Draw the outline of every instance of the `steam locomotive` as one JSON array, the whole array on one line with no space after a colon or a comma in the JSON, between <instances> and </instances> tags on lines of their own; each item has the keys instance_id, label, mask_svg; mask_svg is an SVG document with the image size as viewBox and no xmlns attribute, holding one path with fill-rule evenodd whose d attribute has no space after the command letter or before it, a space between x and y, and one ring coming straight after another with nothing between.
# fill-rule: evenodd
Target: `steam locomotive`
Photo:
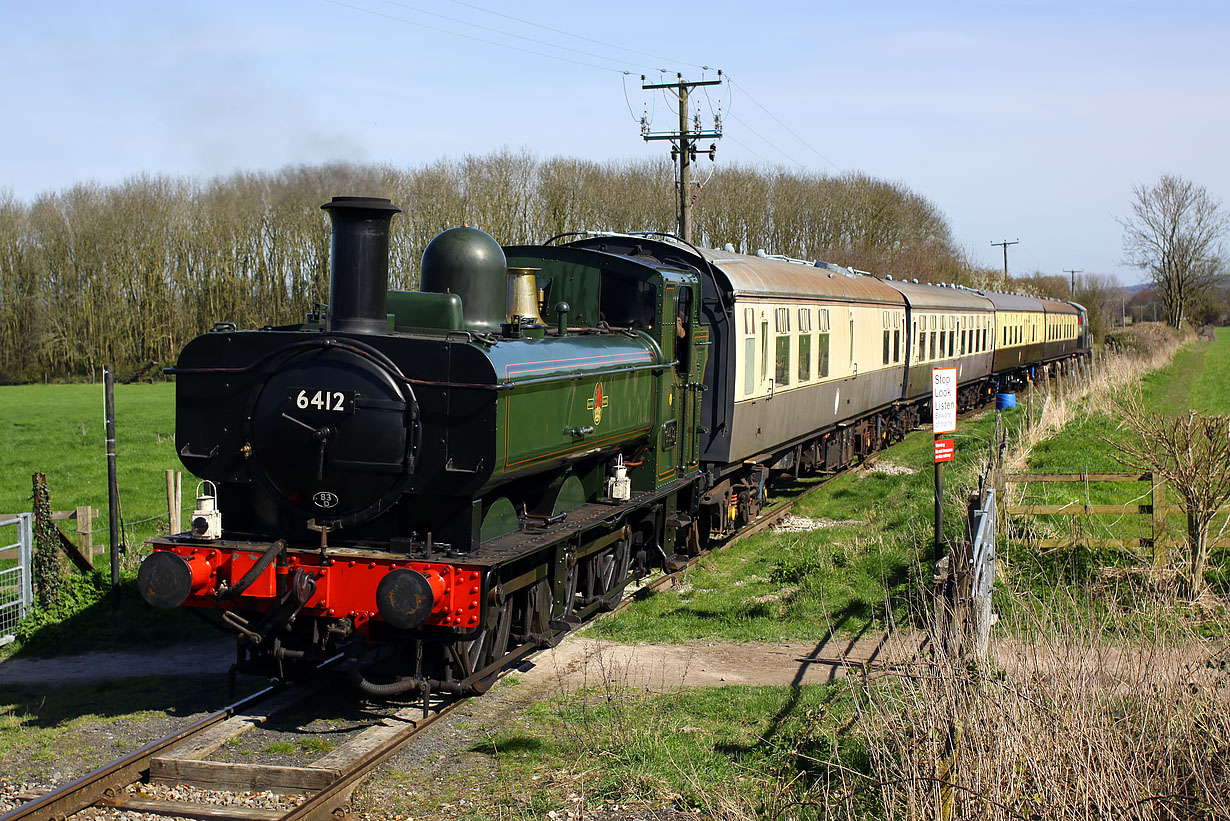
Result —
<instances>
[{"instance_id":1,"label":"steam locomotive","mask_svg":"<svg viewBox=\"0 0 1230 821\"><path fill-rule=\"evenodd\" d=\"M182 462L205 486L190 531L154 540L137 579L143 597L154 607L211 609L238 634L238 666L280 677L343 650L356 686L380 697L412 691L481 692L505 664L615 603L630 580L656 567L670 567L758 517L772 472L835 471L913 430L928 413L931 368L954 367L959 373L959 405L973 408L1003 386L1030 379L1041 365L1061 368L1090 351L1086 312L1076 303L882 279L826 263L699 248L664 234L573 234L533 246L503 247L477 228L456 228L438 235L423 252L419 291L388 291L389 228L400 209L384 198L337 197L322 206L332 222L329 309L290 326L244 331L224 322L187 344L170 373L176 377L176 445Z\"/></svg>"}]
</instances>

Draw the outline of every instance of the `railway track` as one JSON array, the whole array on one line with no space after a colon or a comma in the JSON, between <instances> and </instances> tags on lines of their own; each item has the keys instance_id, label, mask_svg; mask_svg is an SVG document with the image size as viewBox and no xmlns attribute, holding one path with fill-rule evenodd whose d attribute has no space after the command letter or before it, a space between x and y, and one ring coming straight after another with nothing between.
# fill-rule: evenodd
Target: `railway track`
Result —
<instances>
[{"instance_id":1,"label":"railway track","mask_svg":"<svg viewBox=\"0 0 1230 821\"><path fill-rule=\"evenodd\" d=\"M468 697L441 694L377 721L306 768L212 761L206 758L228 742L321 690L321 680L311 679L297 686L267 687L65 785L35 797L1 816L0 821L35 821L63 819L91 806L172 817L245 821L333 821L348 814L351 794L366 776L434 724L464 704ZM252 790L307 795L301 803L286 811L180 801L129 795L128 786L141 782L184 785L206 790ZM763 511L755 522L669 573L663 573L625 594L614 610L618 611L673 584L704 557L727 548L778 523L792 511L797 503L832 481L840 472L796 491ZM498 662L505 671L543 649L526 645ZM547 642L551 647L575 628L558 628ZM597 611L597 603L576 613L583 622ZM320 666L319 673L340 661L340 655ZM489 668L474 675L490 676L493 671Z\"/></svg>"}]
</instances>

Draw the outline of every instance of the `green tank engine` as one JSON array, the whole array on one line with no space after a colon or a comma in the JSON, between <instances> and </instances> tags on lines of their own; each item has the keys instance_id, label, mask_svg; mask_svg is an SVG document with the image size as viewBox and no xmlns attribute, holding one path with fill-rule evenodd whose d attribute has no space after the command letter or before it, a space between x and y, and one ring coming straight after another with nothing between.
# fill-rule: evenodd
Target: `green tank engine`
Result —
<instances>
[{"instance_id":1,"label":"green tank engine","mask_svg":"<svg viewBox=\"0 0 1230 821\"><path fill-rule=\"evenodd\" d=\"M398 208L385 199L338 197L325 205L333 224L329 310L298 325L242 331L225 322L186 345L176 365L176 447L186 468L214 488L190 531L155 540L138 579L143 595L154 606L216 609L239 634L241 663L276 668L317 659L344 646L380 647L380 665L354 659L356 681L373 693L417 687L474 688L509 647L544 640L552 623L612 600L634 570L665 559L675 549L664 519L677 503L671 495L697 472L695 408L705 362L692 274L561 249L505 249L476 228L455 228L436 237L423 252L420 291L388 291L389 226ZM394 683L374 685L363 671L387 669Z\"/></svg>"}]
</instances>

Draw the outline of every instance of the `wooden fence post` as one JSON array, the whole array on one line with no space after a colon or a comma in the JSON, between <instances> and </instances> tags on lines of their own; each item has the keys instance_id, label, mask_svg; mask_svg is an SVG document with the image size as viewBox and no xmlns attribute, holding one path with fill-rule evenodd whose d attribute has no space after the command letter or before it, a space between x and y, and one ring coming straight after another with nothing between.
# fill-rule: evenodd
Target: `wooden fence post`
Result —
<instances>
[{"instance_id":1,"label":"wooden fence post","mask_svg":"<svg viewBox=\"0 0 1230 821\"><path fill-rule=\"evenodd\" d=\"M1151 517L1153 556L1154 567L1159 567L1164 565L1169 559L1164 545L1166 493L1164 481L1155 473L1150 473L1151 489L1152 512Z\"/></svg>"},{"instance_id":2,"label":"wooden fence post","mask_svg":"<svg viewBox=\"0 0 1230 821\"><path fill-rule=\"evenodd\" d=\"M87 559L92 567L93 563L92 532L93 511L91 506L77 506L75 514L77 525L76 530L78 547L83 556Z\"/></svg>"},{"instance_id":3,"label":"wooden fence post","mask_svg":"<svg viewBox=\"0 0 1230 821\"><path fill-rule=\"evenodd\" d=\"M180 510L176 490L175 471L168 468L165 472L168 512L168 523L169 535L177 535L180 531Z\"/></svg>"},{"instance_id":4,"label":"wooden fence post","mask_svg":"<svg viewBox=\"0 0 1230 821\"><path fill-rule=\"evenodd\" d=\"M1031 432L1034 426L1033 416L1034 396L1034 383L1031 379L1028 384L1027 399L1027 410L1025 430L1026 436Z\"/></svg>"}]
</instances>

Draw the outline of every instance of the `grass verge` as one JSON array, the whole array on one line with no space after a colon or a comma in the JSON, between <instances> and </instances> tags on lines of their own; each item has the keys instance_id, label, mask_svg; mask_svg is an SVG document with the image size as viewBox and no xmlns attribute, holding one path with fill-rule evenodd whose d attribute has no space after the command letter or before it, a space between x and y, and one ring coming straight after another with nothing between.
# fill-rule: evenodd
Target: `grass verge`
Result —
<instances>
[{"instance_id":1,"label":"grass verge","mask_svg":"<svg viewBox=\"0 0 1230 821\"><path fill-rule=\"evenodd\" d=\"M1152 538L1153 516L1145 514L1046 515L1013 516L1001 549L1000 580L1005 583L995 604L1004 613L1020 608L1086 610L1106 618L1122 614L1129 618L1116 620L1125 638L1146 641L1155 615L1212 635L1223 634L1225 602L1230 595L1229 550L1212 548L1206 575L1211 592L1198 603L1178 599L1179 577L1174 561L1182 562L1185 521L1179 513L1160 518L1159 544L1154 548L1090 546L1095 540ZM1065 397L1055 393L1038 393L1032 426L1019 437L1012 471L1036 473L1120 473L1140 470L1117 459L1114 443L1129 435L1106 410L1109 396L1115 391L1139 389L1144 406L1172 416L1193 409L1208 413L1230 413L1230 337L1214 343L1190 342L1165 362L1166 345L1145 367L1159 365L1146 373L1118 373L1113 364L1086 395ZM1010 485L1006 502L1017 505L1151 505L1154 501L1150 482L1030 483ZM1032 539L1060 539L1070 543L1063 547L1034 547ZM1226 516L1214 521L1214 533L1225 524ZM1172 494L1164 498L1173 505L1178 501Z\"/></svg>"},{"instance_id":2,"label":"grass verge","mask_svg":"<svg viewBox=\"0 0 1230 821\"><path fill-rule=\"evenodd\" d=\"M230 701L226 675L200 676L158 676L109 680L84 685L50 686L44 685L0 685L0 765L9 781L30 780L44 782L58 774L83 773L164 734L193 715L218 709Z\"/></svg>"},{"instance_id":3,"label":"grass verge","mask_svg":"<svg viewBox=\"0 0 1230 821\"><path fill-rule=\"evenodd\" d=\"M796 505L793 514L810 521L805 532L763 532L707 557L688 573L682 588L659 593L589 627L591 635L628 642L678 642L708 640L773 642L819 640L833 629L849 634L885 629L894 619L894 612L908 613L930 570L934 481L932 435L920 430L877 455L873 462L840 475ZM945 521L947 538L964 538L964 500L986 460L995 427L994 412L987 412L962 424L957 434L957 459L946 467Z\"/></svg>"}]
</instances>

